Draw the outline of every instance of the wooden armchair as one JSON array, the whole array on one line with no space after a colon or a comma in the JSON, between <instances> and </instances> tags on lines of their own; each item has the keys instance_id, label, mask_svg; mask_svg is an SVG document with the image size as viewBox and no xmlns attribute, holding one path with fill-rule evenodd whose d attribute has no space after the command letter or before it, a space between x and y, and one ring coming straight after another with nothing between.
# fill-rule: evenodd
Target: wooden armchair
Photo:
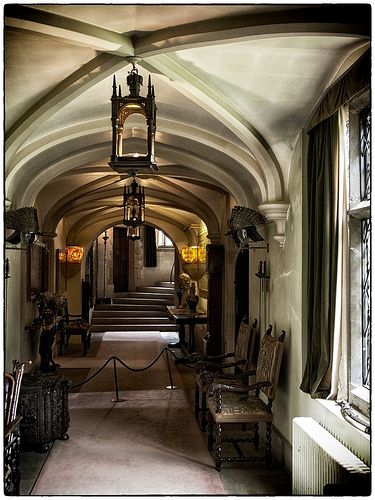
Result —
<instances>
[{"instance_id":1,"label":"wooden armchair","mask_svg":"<svg viewBox=\"0 0 375 500\"><path fill-rule=\"evenodd\" d=\"M69 314L68 310L68 306L66 302L63 315L64 317L64 326L61 332L60 350L59 354L63 355L65 350L69 343L70 337L72 335L80 335L83 348L83 355L86 355L89 349L91 341L91 336L90 325L88 319L80 316L82 315L75 315Z\"/></svg>"},{"instance_id":2,"label":"wooden armchair","mask_svg":"<svg viewBox=\"0 0 375 500\"><path fill-rule=\"evenodd\" d=\"M235 351L216 356L206 356L196 364L195 387L195 417L200 424L202 431L206 430L206 416L207 412L206 399L207 388L214 380L226 383L236 384L240 382L247 383L249 374L250 366L253 357L257 320L255 319L251 327L245 318L241 323L235 347ZM235 374L225 373L226 369L233 367L236 369Z\"/></svg>"},{"instance_id":3,"label":"wooden armchair","mask_svg":"<svg viewBox=\"0 0 375 500\"><path fill-rule=\"evenodd\" d=\"M15 360L13 363L13 370L12 374L5 374L4 387L4 492L6 496L19 496L20 474L20 463L19 459L20 449L20 432L19 425L22 417L17 414L17 410L21 383L23 375L25 363L21 363Z\"/></svg>"},{"instance_id":4,"label":"wooden armchair","mask_svg":"<svg viewBox=\"0 0 375 500\"><path fill-rule=\"evenodd\" d=\"M260 457L247 457L240 448L239 443L249 442L254 444L255 451L259 446L259 422L265 422L265 456L260 458L264 459L269 467L272 461L271 454L272 404L275 397L284 345L285 331L282 332L278 339L271 336L272 327L270 327L263 338L261 343L255 375L255 383L241 386L215 382L209 386L207 404L209 414L208 437L208 449L212 450L214 442L214 426L215 428L215 468L220 471L222 462L254 461ZM253 423L253 437L223 437L222 432L223 424L234 424L232 423L246 424ZM234 445L238 456L222 456L222 442L230 442ZM266 404L260 396L262 391ZM255 395L249 395L250 391L255 391Z\"/></svg>"}]
</instances>

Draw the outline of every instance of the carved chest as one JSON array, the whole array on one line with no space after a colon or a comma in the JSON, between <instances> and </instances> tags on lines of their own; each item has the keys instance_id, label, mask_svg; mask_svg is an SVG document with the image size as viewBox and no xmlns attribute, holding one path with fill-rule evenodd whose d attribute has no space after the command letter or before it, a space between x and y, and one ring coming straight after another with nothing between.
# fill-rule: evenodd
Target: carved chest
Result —
<instances>
[{"instance_id":1,"label":"carved chest","mask_svg":"<svg viewBox=\"0 0 375 500\"><path fill-rule=\"evenodd\" d=\"M49 448L48 444L56 439L65 440L69 438L67 434L70 420L68 402L68 396L70 385L70 381L64 376L58 373L43 373L36 370L24 375L23 378L20 392L19 409L19 414L23 417L20 425L21 437L21 446L27 448L33 448L38 451L47 451Z\"/></svg>"}]
</instances>

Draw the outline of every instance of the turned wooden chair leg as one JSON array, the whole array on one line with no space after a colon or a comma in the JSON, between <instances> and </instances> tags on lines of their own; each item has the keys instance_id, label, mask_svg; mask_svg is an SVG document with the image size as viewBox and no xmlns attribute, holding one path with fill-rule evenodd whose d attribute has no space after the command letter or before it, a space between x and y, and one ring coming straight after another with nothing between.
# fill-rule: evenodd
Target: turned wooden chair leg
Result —
<instances>
[{"instance_id":1,"label":"turned wooden chair leg","mask_svg":"<svg viewBox=\"0 0 375 500\"><path fill-rule=\"evenodd\" d=\"M272 424L268 421L266 424L266 454L265 458L267 467L270 467L272 463L271 444L272 437L271 436L272 428Z\"/></svg>"},{"instance_id":2,"label":"turned wooden chair leg","mask_svg":"<svg viewBox=\"0 0 375 500\"><path fill-rule=\"evenodd\" d=\"M222 425L218 424L216 424L216 430L215 451L215 467L217 471L221 471L222 455Z\"/></svg>"},{"instance_id":3,"label":"turned wooden chair leg","mask_svg":"<svg viewBox=\"0 0 375 500\"><path fill-rule=\"evenodd\" d=\"M202 390L201 397L202 397L201 402L201 429L204 433L206 431L207 425L207 414L206 395L206 391Z\"/></svg>"},{"instance_id":4,"label":"turned wooden chair leg","mask_svg":"<svg viewBox=\"0 0 375 500\"><path fill-rule=\"evenodd\" d=\"M86 355L87 355L91 342L91 333L90 331L86 331L86 332L82 334L81 339L83 346L83 354Z\"/></svg>"},{"instance_id":5,"label":"turned wooden chair leg","mask_svg":"<svg viewBox=\"0 0 375 500\"><path fill-rule=\"evenodd\" d=\"M253 440L254 445L254 449L257 450L258 450L259 446L259 424L258 422L254 422Z\"/></svg>"},{"instance_id":6,"label":"turned wooden chair leg","mask_svg":"<svg viewBox=\"0 0 375 500\"><path fill-rule=\"evenodd\" d=\"M198 420L199 422L199 409L200 411L199 404L199 389L198 384L195 384L195 390L194 395L195 393L194 403L195 401L194 410L195 420Z\"/></svg>"},{"instance_id":7,"label":"turned wooden chair leg","mask_svg":"<svg viewBox=\"0 0 375 500\"><path fill-rule=\"evenodd\" d=\"M210 450L210 452L213 448L214 438L213 433L213 429L214 421L212 416L210 412L209 414L208 419L208 438L207 436L208 450Z\"/></svg>"}]
</instances>

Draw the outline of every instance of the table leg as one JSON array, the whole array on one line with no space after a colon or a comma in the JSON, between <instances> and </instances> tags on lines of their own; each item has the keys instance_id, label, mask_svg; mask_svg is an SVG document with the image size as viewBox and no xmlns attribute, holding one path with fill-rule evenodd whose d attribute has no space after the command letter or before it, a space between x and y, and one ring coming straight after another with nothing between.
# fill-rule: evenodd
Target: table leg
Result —
<instances>
[{"instance_id":1,"label":"table leg","mask_svg":"<svg viewBox=\"0 0 375 500\"><path fill-rule=\"evenodd\" d=\"M168 347L173 348L180 348L181 346L185 344L185 328L184 324L180 324L179 327L179 341L175 343L170 343L169 342Z\"/></svg>"},{"instance_id":2,"label":"table leg","mask_svg":"<svg viewBox=\"0 0 375 500\"><path fill-rule=\"evenodd\" d=\"M195 324L189 324L189 341L188 352L190 353L195 352Z\"/></svg>"}]
</instances>

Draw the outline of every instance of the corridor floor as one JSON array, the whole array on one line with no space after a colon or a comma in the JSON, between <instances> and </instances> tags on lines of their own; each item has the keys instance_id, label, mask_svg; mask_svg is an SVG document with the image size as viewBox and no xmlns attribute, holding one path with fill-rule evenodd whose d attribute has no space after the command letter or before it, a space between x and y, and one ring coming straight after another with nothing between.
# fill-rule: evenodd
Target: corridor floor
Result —
<instances>
[{"instance_id":1,"label":"corridor floor","mask_svg":"<svg viewBox=\"0 0 375 500\"><path fill-rule=\"evenodd\" d=\"M290 481L281 468L276 467L270 472L261 465L225 465L220 473L215 470L211 456L207 449L204 435L200 431L194 418L192 404L192 373L185 366L177 369L172 356L170 365L173 384L178 388L171 391L165 388L171 383L165 354L152 364L167 343L174 339L172 334L161 334L157 332L112 332L94 336L88 356L82 358L79 344L71 344L63 357L54 359L72 381L73 387L69 397L70 425L69 431L70 439L66 441L55 441L45 461L39 454L39 467L34 461L32 469L39 473L35 482L27 474L28 466L37 454L30 452L22 454L21 461L23 484L20 494L43 495L198 495L289 495ZM112 360L101 371L97 372L111 356L116 356L126 364L128 369L116 361L116 372ZM116 376L118 381L118 398L123 401L116 401L115 380ZM80 386L76 385L95 374L94 378Z\"/></svg>"}]
</instances>

